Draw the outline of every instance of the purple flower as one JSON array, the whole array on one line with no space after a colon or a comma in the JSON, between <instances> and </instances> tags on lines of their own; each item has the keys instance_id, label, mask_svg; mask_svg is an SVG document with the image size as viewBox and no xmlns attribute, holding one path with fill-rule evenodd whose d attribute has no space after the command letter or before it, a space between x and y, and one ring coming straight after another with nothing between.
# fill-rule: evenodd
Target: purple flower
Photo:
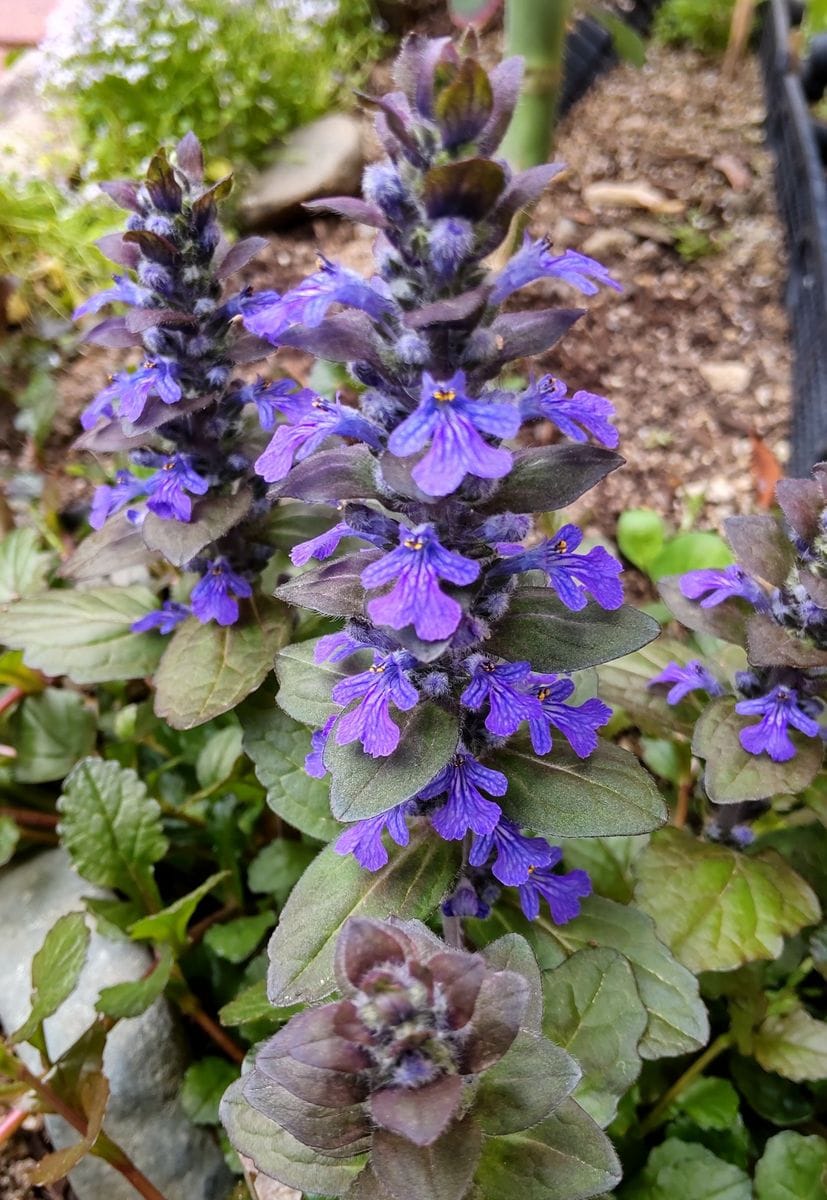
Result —
<instances>
[{"instance_id":1,"label":"purple flower","mask_svg":"<svg viewBox=\"0 0 827 1200\"><path fill-rule=\"evenodd\" d=\"M322 636L316 645L314 652L314 662L319 663L327 661L338 662L359 650L366 648L365 644L360 642L343 631L338 631L331 634Z\"/></svg>"},{"instance_id":2,"label":"purple flower","mask_svg":"<svg viewBox=\"0 0 827 1200\"><path fill-rule=\"evenodd\" d=\"M89 524L96 530L101 528L110 516L132 500L144 494L146 490L146 481L138 479L127 470L119 470L116 475L114 485L102 485L96 488L89 516Z\"/></svg>"},{"instance_id":3,"label":"purple flower","mask_svg":"<svg viewBox=\"0 0 827 1200\"><path fill-rule=\"evenodd\" d=\"M210 489L208 480L196 472L189 455L175 454L165 459L160 459L160 469L144 483L145 489L151 496L146 506L160 518L189 522L192 516L192 501L189 494L203 495Z\"/></svg>"},{"instance_id":4,"label":"purple flower","mask_svg":"<svg viewBox=\"0 0 827 1200\"><path fill-rule=\"evenodd\" d=\"M485 433L500 439L515 435L521 422L517 408L507 403L471 398L465 393L466 379L464 372L458 370L452 378L440 383L427 373L423 373L420 404L390 435L388 447L392 454L402 457L413 454L430 442L430 449L412 471L412 478L429 496L443 496L455 491L467 473L485 479L501 478L511 469L512 457L509 451L489 445L480 434Z\"/></svg>"},{"instance_id":5,"label":"purple flower","mask_svg":"<svg viewBox=\"0 0 827 1200\"><path fill-rule=\"evenodd\" d=\"M484 766L468 753L461 749L453 758L418 795L419 800L434 799L447 792L447 802L431 815L431 824L445 840L461 840L469 830L479 834L491 833L502 815L500 806L484 797L481 789L495 796L504 796L508 786L507 778L503 773Z\"/></svg>"},{"instance_id":6,"label":"purple flower","mask_svg":"<svg viewBox=\"0 0 827 1200\"><path fill-rule=\"evenodd\" d=\"M191 596L192 613L204 624L213 619L221 626L227 626L235 623L239 616L238 598L249 598L252 594L252 588L247 579L232 570L226 558L220 557L211 562L202 577L194 587Z\"/></svg>"},{"instance_id":7,"label":"purple flower","mask_svg":"<svg viewBox=\"0 0 827 1200\"><path fill-rule=\"evenodd\" d=\"M323 760L323 757L329 735L336 720L336 714L333 714L321 728L313 732L311 736L311 750L306 756L304 765L306 773L315 778L323 778L328 772Z\"/></svg>"},{"instance_id":8,"label":"purple flower","mask_svg":"<svg viewBox=\"0 0 827 1200\"><path fill-rule=\"evenodd\" d=\"M240 404L253 403L256 407L261 428L268 432L275 427L277 414L282 406L284 399L296 393L298 385L292 380L287 379L268 384L261 378L254 382L243 386L236 391L235 397Z\"/></svg>"},{"instance_id":9,"label":"purple flower","mask_svg":"<svg viewBox=\"0 0 827 1200\"><path fill-rule=\"evenodd\" d=\"M268 482L276 482L286 477L295 461L302 461L319 448L328 437L335 435L350 437L367 443L375 448L380 446L378 430L355 410L344 405L339 401L328 401L304 389L295 395L284 398L279 406L286 416L288 423L278 426L272 439L255 464L256 471Z\"/></svg>"},{"instance_id":10,"label":"purple flower","mask_svg":"<svg viewBox=\"0 0 827 1200\"><path fill-rule=\"evenodd\" d=\"M744 847L751 844L755 839L755 833L749 825L743 824L735 824L730 830L730 839L739 847Z\"/></svg>"},{"instance_id":11,"label":"purple flower","mask_svg":"<svg viewBox=\"0 0 827 1200\"><path fill-rule=\"evenodd\" d=\"M762 589L743 568L736 564L723 568L716 568L692 570L683 575L680 580L680 589L685 597L695 600L700 600L700 607L711 608L729 599L737 597L745 599L757 609L762 611L767 609L768 601Z\"/></svg>"},{"instance_id":12,"label":"purple flower","mask_svg":"<svg viewBox=\"0 0 827 1200\"><path fill-rule=\"evenodd\" d=\"M534 241L526 234L522 246L501 271L493 287L490 298L492 303L499 304L515 291L540 278L551 277L561 279L586 295L593 295L597 293L601 284L612 288L617 291L622 291L621 285L610 276L606 268L594 259L573 250L567 250L561 255L552 255L549 241L545 237Z\"/></svg>"},{"instance_id":13,"label":"purple flower","mask_svg":"<svg viewBox=\"0 0 827 1200\"><path fill-rule=\"evenodd\" d=\"M530 718L529 725L531 740L535 753L542 755L549 753L552 748L551 726L563 733L577 757L586 758L595 751L598 741L596 730L611 718L612 709L597 698L590 698L580 705L565 704L576 688L572 680L555 676L556 675L532 675L532 684L538 687L536 695L541 713Z\"/></svg>"},{"instance_id":14,"label":"purple flower","mask_svg":"<svg viewBox=\"0 0 827 1200\"><path fill-rule=\"evenodd\" d=\"M377 816L359 821L348 827L339 837L334 845L334 851L342 856L351 853L365 870L375 871L385 866L390 857L381 837L386 830L397 845L404 846L408 844L410 835L405 817L407 801Z\"/></svg>"},{"instance_id":15,"label":"purple flower","mask_svg":"<svg viewBox=\"0 0 827 1200\"><path fill-rule=\"evenodd\" d=\"M670 662L663 671L648 681L647 687L653 687L660 684L673 684L667 694L667 702L671 705L678 705L691 691L704 690L713 697L724 694L724 688L699 660L695 659L688 662L684 667L675 662Z\"/></svg>"},{"instance_id":16,"label":"purple flower","mask_svg":"<svg viewBox=\"0 0 827 1200\"><path fill-rule=\"evenodd\" d=\"M520 398L521 414L524 420L539 417L545 418L555 424L564 435L579 443L585 443L590 435L600 444L612 448L618 446L619 434L610 422L615 414L615 408L609 400L599 395L581 390L568 397L566 384L550 375L546 375L524 392Z\"/></svg>"},{"instance_id":17,"label":"purple flower","mask_svg":"<svg viewBox=\"0 0 827 1200\"><path fill-rule=\"evenodd\" d=\"M356 273L331 262L320 255L318 271L283 295L273 292L262 292L242 302L243 323L250 332L275 344L281 333L290 326L297 324L314 327L321 323L331 305L337 303L364 311L375 320L379 320L394 310L395 304L384 292L385 285L379 280L369 282Z\"/></svg>"},{"instance_id":18,"label":"purple flower","mask_svg":"<svg viewBox=\"0 0 827 1200\"><path fill-rule=\"evenodd\" d=\"M449 637L456 629L462 617L462 609L459 603L440 589L440 582L444 580L457 585L468 585L478 577L480 570L478 563L445 549L437 538L432 524L424 524L411 529L401 525L398 547L363 570L361 580L370 590L396 580L394 587L386 594L371 600L367 606L368 614L376 623L398 629L413 625L417 635L424 640L435 641Z\"/></svg>"},{"instance_id":19,"label":"purple flower","mask_svg":"<svg viewBox=\"0 0 827 1200\"><path fill-rule=\"evenodd\" d=\"M84 429L92 429L102 417L110 418L115 415L114 402L118 402L118 414L122 419L134 423L140 420L150 395L157 395L166 404L171 405L180 400L183 393L178 380L179 365L167 359L145 363L143 367L133 372L119 372L112 377L109 384L95 398L80 416Z\"/></svg>"},{"instance_id":20,"label":"purple flower","mask_svg":"<svg viewBox=\"0 0 827 1200\"><path fill-rule=\"evenodd\" d=\"M742 747L749 753L756 755L767 753L774 762L787 762L795 756L796 748L789 735L789 725L798 730L808 737L818 737L822 734L819 722L809 715L804 706L813 707L812 700L801 703L795 689L783 686L777 686L764 696L740 701L736 706L736 712L742 715L756 715L761 717L760 722L741 731L739 736Z\"/></svg>"},{"instance_id":21,"label":"purple flower","mask_svg":"<svg viewBox=\"0 0 827 1200\"><path fill-rule=\"evenodd\" d=\"M537 569L542 570L564 605L577 612L587 605L587 595L591 594L596 602L605 609L617 609L623 604L623 590L619 578L623 566L602 547L596 547L581 556L574 553L582 540L582 531L571 523L562 527L554 538L528 550L521 548L519 553L499 564L497 570L510 574ZM509 553L513 548L500 546L501 552Z\"/></svg>"},{"instance_id":22,"label":"purple flower","mask_svg":"<svg viewBox=\"0 0 827 1200\"><path fill-rule=\"evenodd\" d=\"M131 624L132 632L140 633L155 630L164 635L172 633L190 614L189 606L170 600L163 602L160 608L148 613Z\"/></svg>"},{"instance_id":23,"label":"purple flower","mask_svg":"<svg viewBox=\"0 0 827 1200\"><path fill-rule=\"evenodd\" d=\"M470 864L479 868L486 865L492 853L497 852L491 870L495 877L505 885L517 886L525 882L533 870L559 861L560 851L550 846L543 838L527 836L521 833L519 827L503 816L491 833L475 836L469 857Z\"/></svg>"},{"instance_id":24,"label":"purple flower","mask_svg":"<svg viewBox=\"0 0 827 1200\"><path fill-rule=\"evenodd\" d=\"M340 542L347 536L360 536L350 528L346 522L339 522L320 535L301 543L296 544L290 551L290 557L293 564L298 566L303 565L311 559L322 561L332 556L338 548Z\"/></svg>"},{"instance_id":25,"label":"purple flower","mask_svg":"<svg viewBox=\"0 0 827 1200\"><path fill-rule=\"evenodd\" d=\"M485 728L496 737L507 737L513 734L522 722L539 716L539 702L526 692L526 685L531 675L531 665L526 662L496 664L482 655L476 655L466 661L465 666L471 671L472 679L460 697L461 704L472 710L479 710L487 701L489 710L485 720Z\"/></svg>"},{"instance_id":26,"label":"purple flower","mask_svg":"<svg viewBox=\"0 0 827 1200\"><path fill-rule=\"evenodd\" d=\"M118 275L113 275L115 286L92 296L74 310L72 316L73 320L77 320L89 314L98 312L104 307L115 302L119 302L141 307L150 295L148 290L139 286L128 278Z\"/></svg>"},{"instance_id":27,"label":"purple flower","mask_svg":"<svg viewBox=\"0 0 827 1200\"><path fill-rule=\"evenodd\" d=\"M559 848L551 847L552 858L547 866L540 868L529 868L529 878L519 886L520 903L525 916L531 921L539 916L541 898L547 901L554 924L564 924L578 916L580 911L580 899L591 894L592 888L590 878L585 871L578 869L562 875L554 874L552 868L561 860L562 852Z\"/></svg>"},{"instance_id":28,"label":"purple flower","mask_svg":"<svg viewBox=\"0 0 827 1200\"><path fill-rule=\"evenodd\" d=\"M438 277L444 281L452 278L473 249L474 241L474 229L469 221L456 217L446 217L437 220L432 223L428 249L430 261Z\"/></svg>"},{"instance_id":29,"label":"purple flower","mask_svg":"<svg viewBox=\"0 0 827 1200\"><path fill-rule=\"evenodd\" d=\"M336 741L340 746L359 739L366 753L374 757L385 757L393 753L399 743L400 729L390 718L389 708L392 701L400 710L407 711L416 705L420 695L407 676L406 671L415 661L405 652L398 651L388 655L374 654L374 664L366 671L340 681L333 689L332 698L336 703L347 705L355 700L359 701L355 708L341 716L336 727Z\"/></svg>"}]
</instances>

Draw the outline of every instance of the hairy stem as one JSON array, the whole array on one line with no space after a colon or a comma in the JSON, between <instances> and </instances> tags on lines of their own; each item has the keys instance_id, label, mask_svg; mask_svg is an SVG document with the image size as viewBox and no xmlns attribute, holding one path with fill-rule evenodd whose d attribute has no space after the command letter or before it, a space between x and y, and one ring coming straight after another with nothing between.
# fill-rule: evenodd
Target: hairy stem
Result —
<instances>
[{"instance_id":1,"label":"hairy stem","mask_svg":"<svg viewBox=\"0 0 827 1200\"><path fill-rule=\"evenodd\" d=\"M673 1102L710 1064L733 1044L733 1037L730 1032L717 1037L704 1052L700 1055L662 1096L639 1127L640 1136L644 1137L662 1123L668 1110Z\"/></svg>"}]
</instances>

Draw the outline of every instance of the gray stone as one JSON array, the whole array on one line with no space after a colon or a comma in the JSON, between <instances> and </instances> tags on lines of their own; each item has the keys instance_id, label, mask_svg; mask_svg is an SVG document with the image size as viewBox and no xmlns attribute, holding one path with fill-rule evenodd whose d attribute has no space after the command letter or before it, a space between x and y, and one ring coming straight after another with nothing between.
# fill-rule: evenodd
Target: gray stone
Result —
<instances>
[{"instance_id":1,"label":"gray stone","mask_svg":"<svg viewBox=\"0 0 827 1200\"><path fill-rule=\"evenodd\" d=\"M284 224L302 214L301 205L306 201L326 196L356 194L359 189L364 161L361 124L356 118L343 114L329 114L293 132L280 148L277 161L251 180L239 204L239 219L246 228L268 228Z\"/></svg>"},{"instance_id":2,"label":"gray stone","mask_svg":"<svg viewBox=\"0 0 827 1200\"><path fill-rule=\"evenodd\" d=\"M191 1125L180 1104L179 1093L186 1061L182 1040L168 1005L162 999L142 1016L118 1022L107 1040L103 1066L112 1090L104 1128L169 1200L228 1200L234 1182L217 1145L208 1132ZM0 873L0 1022L7 1031L18 1027L28 1016L32 958L55 921L66 912L83 910L82 896L106 894L84 882L73 870L63 850L51 850ZM142 977L150 961L148 951L139 945L105 939L93 930L87 960L76 991L44 1025L47 1047L53 1060L68 1048L95 1019L94 1004L102 987ZM135 1200L135 1190L106 1163L88 1156L69 1176L79 1200ZM75 1142L78 1136L58 1117L48 1117L47 1126L51 1140L60 1148ZM32 1069L39 1069L39 1055L28 1047L20 1048Z\"/></svg>"}]
</instances>

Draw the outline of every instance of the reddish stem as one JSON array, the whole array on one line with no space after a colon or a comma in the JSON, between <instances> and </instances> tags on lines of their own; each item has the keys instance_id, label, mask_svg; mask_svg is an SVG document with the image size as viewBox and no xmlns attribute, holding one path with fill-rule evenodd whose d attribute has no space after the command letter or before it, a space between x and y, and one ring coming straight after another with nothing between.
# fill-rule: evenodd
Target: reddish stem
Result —
<instances>
[{"instance_id":1,"label":"reddish stem","mask_svg":"<svg viewBox=\"0 0 827 1200\"><path fill-rule=\"evenodd\" d=\"M18 687L10 687L0 698L0 715L24 698L26 694L22 688Z\"/></svg>"},{"instance_id":2,"label":"reddish stem","mask_svg":"<svg viewBox=\"0 0 827 1200\"><path fill-rule=\"evenodd\" d=\"M245 1052L203 1009L194 995L187 992L176 999L181 1011L191 1018L232 1061L240 1065L245 1060Z\"/></svg>"},{"instance_id":3,"label":"reddish stem","mask_svg":"<svg viewBox=\"0 0 827 1200\"><path fill-rule=\"evenodd\" d=\"M57 815L18 807L0 806L0 815L9 817L19 824L26 825L41 826L49 828L56 828L59 819Z\"/></svg>"},{"instance_id":4,"label":"reddish stem","mask_svg":"<svg viewBox=\"0 0 827 1200\"><path fill-rule=\"evenodd\" d=\"M8 1112L0 1121L0 1146L12 1137L22 1126L26 1118L29 1114L26 1110L15 1108Z\"/></svg>"}]
</instances>

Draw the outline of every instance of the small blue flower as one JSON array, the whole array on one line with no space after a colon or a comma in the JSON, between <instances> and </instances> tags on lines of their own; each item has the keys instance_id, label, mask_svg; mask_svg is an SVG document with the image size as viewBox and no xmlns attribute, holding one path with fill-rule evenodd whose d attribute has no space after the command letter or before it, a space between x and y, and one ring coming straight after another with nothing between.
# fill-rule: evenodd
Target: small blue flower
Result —
<instances>
[{"instance_id":1,"label":"small blue flower","mask_svg":"<svg viewBox=\"0 0 827 1200\"><path fill-rule=\"evenodd\" d=\"M220 626L230 626L238 620L239 610L238 599L252 597L252 588L248 580L232 570L226 558L220 557L211 562L193 590L190 599L193 614L204 624L214 619Z\"/></svg>"},{"instance_id":2,"label":"small blue flower","mask_svg":"<svg viewBox=\"0 0 827 1200\"><path fill-rule=\"evenodd\" d=\"M405 526L400 526L398 547L362 571L361 580L369 590L396 580L394 587L386 594L371 600L367 606L368 614L375 623L398 629L412 624L418 637L432 642L452 636L463 616L460 604L441 590L440 582L444 580L459 586L471 584L478 576L481 568L478 563L445 549L439 541L431 524L422 524L412 529Z\"/></svg>"},{"instance_id":3,"label":"small blue flower","mask_svg":"<svg viewBox=\"0 0 827 1200\"><path fill-rule=\"evenodd\" d=\"M471 673L472 679L461 695L460 702L466 708L477 711L487 703L489 710L485 720L485 728L496 737L507 737L512 735L523 721L540 717L539 702L525 690L531 674L531 665L527 662L495 664L492 660L482 655L474 655L463 664Z\"/></svg>"},{"instance_id":4,"label":"small blue flower","mask_svg":"<svg viewBox=\"0 0 827 1200\"><path fill-rule=\"evenodd\" d=\"M561 255L552 255L549 241L545 237L534 241L526 234L522 246L501 271L493 287L490 298L492 303L499 304L515 291L538 279L547 277L558 278L573 286L586 295L597 294L601 284L622 292L622 286L610 276L606 268L594 259L573 250L567 250Z\"/></svg>"},{"instance_id":5,"label":"small blue flower","mask_svg":"<svg viewBox=\"0 0 827 1200\"><path fill-rule=\"evenodd\" d=\"M289 422L278 426L272 439L255 464L256 471L268 482L276 482L286 477L295 462L302 461L319 448L328 437L336 435L353 438L378 448L381 443L378 430L355 410L344 405L340 402L323 399L306 388L294 395L286 397L278 404Z\"/></svg>"},{"instance_id":6,"label":"small blue flower","mask_svg":"<svg viewBox=\"0 0 827 1200\"><path fill-rule=\"evenodd\" d=\"M343 631L338 631L331 634L322 636L316 645L314 652L314 662L319 663L327 661L336 662L340 661L361 649L367 646Z\"/></svg>"},{"instance_id":7,"label":"small blue flower","mask_svg":"<svg viewBox=\"0 0 827 1200\"><path fill-rule=\"evenodd\" d=\"M149 496L147 507L160 518L188 522L192 519L192 504L191 495L205 495L209 488L208 480L196 472L189 455L175 454L166 458L158 456L159 470L144 482L144 487Z\"/></svg>"},{"instance_id":8,"label":"small blue flower","mask_svg":"<svg viewBox=\"0 0 827 1200\"><path fill-rule=\"evenodd\" d=\"M802 702L794 688L776 685L767 695L740 701L736 706L736 712L742 715L755 715L761 717L760 723L741 730L739 737L742 747L754 756L765 752L774 762L787 762L795 756L797 750L788 733L790 725L808 737L821 737L821 726L810 713L821 710L821 701L809 699Z\"/></svg>"},{"instance_id":9,"label":"small blue flower","mask_svg":"<svg viewBox=\"0 0 827 1200\"><path fill-rule=\"evenodd\" d=\"M759 611L766 611L770 605L760 585L738 564L723 568L698 569L685 573L680 579L680 589L684 596L690 599L699 600L702 608L714 607L729 599L737 597L745 599Z\"/></svg>"},{"instance_id":10,"label":"small blue flower","mask_svg":"<svg viewBox=\"0 0 827 1200\"><path fill-rule=\"evenodd\" d=\"M296 544L290 551L290 557L293 564L298 566L303 565L312 559L323 561L332 556L343 539L350 536L359 537L344 521L336 524L320 535L301 543Z\"/></svg>"},{"instance_id":11,"label":"small blue flower","mask_svg":"<svg viewBox=\"0 0 827 1200\"><path fill-rule=\"evenodd\" d=\"M485 766L461 748L454 757L418 795L418 800L431 800L447 793L447 802L430 816L432 825L444 840L461 840L469 830L479 834L491 833L501 816L501 807L484 797L481 788L495 797L504 795L508 786L507 778L503 773Z\"/></svg>"},{"instance_id":12,"label":"small blue flower","mask_svg":"<svg viewBox=\"0 0 827 1200\"><path fill-rule=\"evenodd\" d=\"M532 384L520 397L520 406L523 419L543 418L552 422L568 437L577 443L585 443L590 435L599 443L610 448L615 448L619 442L618 432L610 422L615 414L614 405L605 397L582 390L575 392L573 396L568 396L566 384L550 375L546 375Z\"/></svg>"},{"instance_id":13,"label":"small blue flower","mask_svg":"<svg viewBox=\"0 0 827 1200\"><path fill-rule=\"evenodd\" d=\"M493 400L471 399L466 393L466 378L464 372L458 370L451 379L440 383L427 373L423 373L419 407L391 433L387 446L393 455L404 457L413 454L430 443L430 448L412 471L412 478L428 496L445 496L456 490L467 474L486 479L502 478L510 470L513 458L509 451L489 445L480 434L485 433L498 438L512 437L519 430L520 414L514 405Z\"/></svg>"},{"instance_id":14,"label":"small blue flower","mask_svg":"<svg viewBox=\"0 0 827 1200\"><path fill-rule=\"evenodd\" d=\"M114 417L116 401L118 415L124 420L134 423L140 420L149 397L156 394L165 404L173 405L181 399L183 393L178 380L179 368L177 363L165 359L146 363L134 372L120 372L113 376L108 384L87 407L81 415L81 423L84 429L92 429L102 417L109 418Z\"/></svg>"},{"instance_id":15,"label":"small blue flower","mask_svg":"<svg viewBox=\"0 0 827 1200\"><path fill-rule=\"evenodd\" d=\"M112 303L118 302L138 306L143 306L150 296L150 292L127 278L119 275L113 275L115 286L92 296L74 310L72 316L73 320L78 320L89 314L98 312L104 307Z\"/></svg>"},{"instance_id":16,"label":"small blue flower","mask_svg":"<svg viewBox=\"0 0 827 1200\"><path fill-rule=\"evenodd\" d=\"M704 690L711 696L723 695L725 690L699 659L692 659L684 667L675 662L671 662L657 675L648 681L647 687L653 687L662 684L673 684L665 697L670 705L678 705L691 691Z\"/></svg>"},{"instance_id":17,"label":"small blue flower","mask_svg":"<svg viewBox=\"0 0 827 1200\"><path fill-rule=\"evenodd\" d=\"M405 816L407 802L377 816L359 821L347 828L339 837L334 845L334 851L341 855L352 853L362 867L370 871L376 871L385 866L390 857L381 837L386 830L393 841L400 846L407 846L410 836Z\"/></svg>"},{"instance_id":18,"label":"small blue flower","mask_svg":"<svg viewBox=\"0 0 827 1200\"><path fill-rule=\"evenodd\" d=\"M321 728L313 732L311 736L311 750L306 756L304 765L306 773L315 778L323 778L327 773L327 769L324 763L323 757L329 735L336 720L336 714L333 714Z\"/></svg>"},{"instance_id":19,"label":"small blue flower","mask_svg":"<svg viewBox=\"0 0 827 1200\"><path fill-rule=\"evenodd\" d=\"M581 908L580 900L592 893L592 885L588 875L584 870L576 869L566 874L556 875L552 869L561 859L563 851L553 846L551 862L546 866L541 868L531 868L528 879L519 886L520 903L525 916L531 921L539 916L541 899L545 899L549 907L553 922L558 925L564 924L578 916Z\"/></svg>"},{"instance_id":20,"label":"small blue flower","mask_svg":"<svg viewBox=\"0 0 827 1200\"><path fill-rule=\"evenodd\" d=\"M131 624L132 632L140 633L155 630L164 635L172 633L190 614L189 606L170 600L163 602L160 608L148 613Z\"/></svg>"},{"instance_id":21,"label":"small blue flower","mask_svg":"<svg viewBox=\"0 0 827 1200\"><path fill-rule=\"evenodd\" d=\"M486 865L493 852L496 856L491 868L493 875L502 883L509 886L517 886L525 882L535 868L547 866L559 860L560 851L550 846L545 839L522 834L518 826L503 816L491 833L475 836L468 860L472 866L481 867Z\"/></svg>"},{"instance_id":22,"label":"small blue flower","mask_svg":"<svg viewBox=\"0 0 827 1200\"><path fill-rule=\"evenodd\" d=\"M116 475L114 484L98 486L95 491L88 521L93 529L100 529L111 515L121 509L124 505L146 493L146 481L138 479L127 470L119 470Z\"/></svg>"},{"instance_id":23,"label":"small blue flower","mask_svg":"<svg viewBox=\"0 0 827 1200\"><path fill-rule=\"evenodd\" d=\"M577 757L586 758L594 752L598 745L597 729L606 724L612 714L612 709L597 698L590 698L578 706L566 702L576 688L572 680L554 675L532 675L531 683L535 688L540 712L529 720L530 737L536 754L543 755L549 753L552 748L551 726L563 733Z\"/></svg>"},{"instance_id":24,"label":"small blue flower","mask_svg":"<svg viewBox=\"0 0 827 1200\"><path fill-rule=\"evenodd\" d=\"M253 334L276 344L280 335L292 325L317 326L322 322L331 306L336 303L364 311L375 320L380 320L395 310L395 305L387 293L386 285L379 279L368 281L356 273L331 262L320 255L318 271L283 295L273 292L263 292L242 301L243 324Z\"/></svg>"},{"instance_id":25,"label":"small blue flower","mask_svg":"<svg viewBox=\"0 0 827 1200\"><path fill-rule=\"evenodd\" d=\"M622 565L600 546L580 555L574 553L582 540L582 531L571 523L562 527L555 537L527 550L522 547L499 546L501 553L512 555L498 564L495 570L508 574L519 573L535 569L543 571L563 604L575 611L584 609L589 593L602 608L609 610L619 608L623 602L623 591L619 577L622 572Z\"/></svg>"},{"instance_id":26,"label":"small blue flower","mask_svg":"<svg viewBox=\"0 0 827 1200\"><path fill-rule=\"evenodd\" d=\"M374 664L366 671L342 680L333 687L332 698L338 704L347 705L356 699L357 705L339 719L335 732L337 744L342 745L359 740L366 753L374 757L385 757L393 753L399 743L400 729L389 716L390 703L404 711L412 709L418 702L419 694L406 673L415 661L407 653L398 651L388 655L374 654Z\"/></svg>"},{"instance_id":27,"label":"small blue flower","mask_svg":"<svg viewBox=\"0 0 827 1200\"><path fill-rule=\"evenodd\" d=\"M254 382L243 386L236 391L235 397L240 404L254 404L257 410L260 425L262 429L268 432L275 427L277 415L285 398L297 393L298 385L292 380L286 379L271 383L259 379Z\"/></svg>"}]
</instances>

